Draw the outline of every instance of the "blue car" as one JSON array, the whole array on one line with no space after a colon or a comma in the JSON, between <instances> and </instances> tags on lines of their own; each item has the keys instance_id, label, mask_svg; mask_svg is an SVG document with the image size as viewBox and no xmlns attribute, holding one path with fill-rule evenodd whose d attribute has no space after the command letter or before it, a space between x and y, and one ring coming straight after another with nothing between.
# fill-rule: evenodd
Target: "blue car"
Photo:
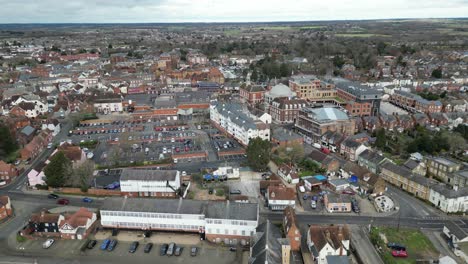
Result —
<instances>
[{"instance_id":1,"label":"blue car","mask_svg":"<svg viewBox=\"0 0 468 264\"><path fill-rule=\"evenodd\" d=\"M113 251L116 246L118 242L117 240L111 240L111 241L107 249L109 251Z\"/></svg>"},{"instance_id":2,"label":"blue car","mask_svg":"<svg viewBox=\"0 0 468 264\"><path fill-rule=\"evenodd\" d=\"M106 250L108 247L111 241L109 239L105 239L102 243L100 247L101 250Z\"/></svg>"},{"instance_id":3,"label":"blue car","mask_svg":"<svg viewBox=\"0 0 468 264\"><path fill-rule=\"evenodd\" d=\"M81 200L86 203L90 203L93 202L93 199L89 198L90 197L86 197Z\"/></svg>"}]
</instances>

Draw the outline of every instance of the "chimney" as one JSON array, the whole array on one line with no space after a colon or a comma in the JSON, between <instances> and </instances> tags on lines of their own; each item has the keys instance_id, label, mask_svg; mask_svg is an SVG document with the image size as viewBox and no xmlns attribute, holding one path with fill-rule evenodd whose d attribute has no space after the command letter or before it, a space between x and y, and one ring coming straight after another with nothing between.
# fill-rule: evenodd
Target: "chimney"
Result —
<instances>
[{"instance_id":1,"label":"chimney","mask_svg":"<svg viewBox=\"0 0 468 264\"><path fill-rule=\"evenodd\" d=\"M339 256L342 256L343 254L343 247L342 242L344 238L343 235L343 228L344 227L340 226L338 228L338 238L340 245L339 243L340 248L339 252Z\"/></svg>"},{"instance_id":2,"label":"chimney","mask_svg":"<svg viewBox=\"0 0 468 264\"><path fill-rule=\"evenodd\" d=\"M45 217L45 210L42 210L40 216L40 221L42 222Z\"/></svg>"}]
</instances>

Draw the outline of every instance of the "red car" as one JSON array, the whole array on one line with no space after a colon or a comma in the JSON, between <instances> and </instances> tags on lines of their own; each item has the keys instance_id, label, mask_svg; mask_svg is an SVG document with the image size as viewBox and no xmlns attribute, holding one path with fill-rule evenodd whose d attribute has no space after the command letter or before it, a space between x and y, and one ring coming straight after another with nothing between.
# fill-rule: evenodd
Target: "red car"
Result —
<instances>
[{"instance_id":1,"label":"red car","mask_svg":"<svg viewBox=\"0 0 468 264\"><path fill-rule=\"evenodd\" d=\"M346 190L342 191L342 194L355 195L355 192L349 190Z\"/></svg>"},{"instance_id":2,"label":"red car","mask_svg":"<svg viewBox=\"0 0 468 264\"><path fill-rule=\"evenodd\" d=\"M57 204L63 205L67 205L71 202L67 199L61 198L63 199L59 199L57 202Z\"/></svg>"},{"instance_id":3,"label":"red car","mask_svg":"<svg viewBox=\"0 0 468 264\"><path fill-rule=\"evenodd\" d=\"M398 251L399 250L393 250L392 252L392 256L395 257L404 257L402 258L408 257L408 255L406 251L402 250Z\"/></svg>"}]
</instances>

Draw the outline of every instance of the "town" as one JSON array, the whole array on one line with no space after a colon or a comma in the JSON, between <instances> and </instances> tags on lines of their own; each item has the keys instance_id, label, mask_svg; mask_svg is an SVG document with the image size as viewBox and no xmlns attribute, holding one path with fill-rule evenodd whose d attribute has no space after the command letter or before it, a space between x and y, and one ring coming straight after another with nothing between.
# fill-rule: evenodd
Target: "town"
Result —
<instances>
[{"instance_id":1,"label":"town","mask_svg":"<svg viewBox=\"0 0 468 264\"><path fill-rule=\"evenodd\" d=\"M468 22L462 19L427 20L337 21L333 22L176 24L0 25L0 257L9 263L210 263L300 263L335 264L358 263L468 263L468 120Z\"/></svg>"}]
</instances>

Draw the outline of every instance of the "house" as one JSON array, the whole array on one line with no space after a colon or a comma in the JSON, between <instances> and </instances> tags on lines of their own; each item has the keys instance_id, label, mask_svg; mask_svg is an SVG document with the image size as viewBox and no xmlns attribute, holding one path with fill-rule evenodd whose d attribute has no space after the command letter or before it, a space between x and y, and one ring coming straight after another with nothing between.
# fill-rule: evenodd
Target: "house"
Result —
<instances>
[{"instance_id":1,"label":"house","mask_svg":"<svg viewBox=\"0 0 468 264\"><path fill-rule=\"evenodd\" d=\"M71 214L64 215L60 215L58 222L59 231L61 235L61 238L66 239L77 239L79 240L86 239L92 230L92 228L97 219L96 213L92 212L85 208L81 207L79 210Z\"/></svg>"},{"instance_id":2,"label":"house","mask_svg":"<svg viewBox=\"0 0 468 264\"><path fill-rule=\"evenodd\" d=\"M265 90L263 86L257 85L248 85L248 86L240 88L239 93L240 97L243 101L249 103L247 104L255 105L263 101L265 92Z\"/></svg>"},{"instance_id":3,"label":"house","mask_svg":"<svg viewBox=\"0 0 468 264\"><path fill-rule=\"evenodd\" d=\"M299 176L297 170L292 166L286 165L288 164L284 164L278 167L277 175L279 176L285 181L289 183L295 184L299 183Z\"/></svg>"},{"instance_id":4,"label":"house","mask_svg":"<svg viewBox=\"0 0 468 264\"><path fill-rule=\"evenodd\" d=\"M61 145L56 149L54 151L51 155L51 157L55 155L55 154L59 152L63 152L66 157L72 162L73 167L77 167L84 163L85 160L86 162L86 154L79 146L75 146L68 143L64 143Z\"/></svg>"},{"instance_id":5,"label":"house","mask_svg":"<svg viewBox=\"0 0 468 264\"><path fill-rule=\"evenodd\" d=\"M285 128L278 127L272 131L272 134L271 141L279 146L286 146L294 144L298 144L301 145L305 142L304 141L303 137L296 133L290 130L286 130Z\"/></svg>"},{"instance_id":6,"label":"house","mask_svg":"<svg viewBox=\"0 0 468 264\"><path fill-rule=\"evenodd\" d=\"M60 214L50 213L47 211L43 210L38 213L33 213L29 219L27 226L21 231L21 236L29 236L50 237L60 237L60 234L58 225L58 221L60 217Z\"/></svg>"},{"instance_id":7,"label":"house","mask_svg":"<svg viewBox=\"0 0 468 264\"><path fill-rule=\"evenodd\" d=\"M60 132L61 126L61 125L57 119L50 119L48 120L42 124L41 129L44 130L48 129L46 130L52 131L53 136L55 136Z\"/></svg>"},{"instance_id":8,"label":"house","mask_svg":"<svg viewBox=\"0 0 468 264\"><path fill-rule=\"evenodd\" d=\"M373 132L381 128L381 124L378 116L364 116L362 117L363 127L364 129L369 132Z\"/></svg>"},{"instance_id":9,"label":"house","mask_svg":"<svg viewBox=\"0 0 468 264\"><path fill-rule=\"evenodd\" d=\"M405 115L405 114L403 115L398 115L396 116L398 121L398 126L400 129L407 130L411 129L414 127L414 123L412 117L409 115Z\"/></svg>"},{"instance_id":10,"label":"house","mask_svg":"<svg viewBox=\"0 0 468 264\"><path fill-rule=\"evenodd\" d=\"M302 237L300 229L298 225L296 214L294 208L293 208L289 206L284 209L283 226L283 231L285 235L289 240L289 242L292 251L300 251L301 245Z\"/></svg>"},{"instance_id":11,"label":"house","mask_svg":"<svg viewBox=\"0 0 468 264\"><path fill-rule=\"evenodd\" d=\"M414 126L418 125L424 127L429 124L429 119L427 115L423 113L416 113L412 115L413 123L414 121Z\"/></svg>"},{"instance_id":12,"label":"house","mask_svg":"<svg viewBox=\"0 0 468 264\"><path fill-rule=\"evenodd\" d=\"M410 158L403 164L403 168L404 167L408 169L414 174L420 175L422 176L426 176L427 172L427 170L426 163L422 161L418 161Z\"/></svg>"},{"instance_id":13,"label":"house","mask_svg":"<svg viewBox=\"0 0 468 264\"><path fill-rule=\"evenodd\" d=\"M262 180L259 182L260 192L263 196L265 196L268 188L270 186L277 186L282 185L282 181L280 179L274 180L276 179L272 179L273 177L277 178L279 177L275 175L271 175L273 176L270 176L270 180Z\"/></svg>"},{"instance_id":14,"label":"house","mask_svg":"<svg viewBox=\"0 0 468 264\"><path fill-rule=\"evenodd\" d=\"M332 225L328 226L316 225L311 225L307 232L307 245L312 255L313 261L318 264L326 264L326 256L347 256L350 249L350 242L351 234L347 225Z\"/></svg>"},{"instance_id":15,"label":"house","mask_svg":"<svg viewBox=\"0 0 468 264\"><path fill-rule=\"evenodd\" d=\"M36 130L35 128L29 125L27 125L20 130L20 132L17 137L18 141L21 146L23 146L29 143L34 138Z\"/></svg>"},{"instance_id":16,"label":"house","mask_svg":"<svg viewBox=\"0 0 468 264\"><path fill-rule=\"evenodd\" d=\"M345 163L345 164L341 170L341 176L345 178L353 178L353 176L357 178L357 182L356 183L358 187L358 192L367 194L372 195L381 195L385 192L386 188L386 184L384 179L378 175L371 172L364 167L358 165L349 161Z\"/></svg>"},{"instance_id":17,"label":"house","mask_svg":"<svg viewBox=\"0 0 468 264\"><path fill-rule=\"evenodd\" d=\"M27 176L28 178L28 184L30 187L35 189L37 185L45 185L45 174L43 170L44 166L45 168L45 163L41 162L43 163L40 163L30 170Z\"/></svg>"},{"instance_id":18,"label":"house","mask_svg":"<svg viewBox=\"0 0 468 264\"><path fill-rule=\"evenodd\" d=\"M269 209L274 211L279 210L284 210L287 206L295 208L296 195L295 190L291 188L287 188L286 186L282 185L276 186L270 185L267 189L266 196L265 196Z\"/></svg>"},{"instance_id":19,"label":"house","mask_svg":"<svg viewBox=\"0 0 468 264\"><path fill-rule=\"evenodd\" d=\"M365 146L365 145L353 139L347 139L341 143L340 148L340 154L345 157L344 158L349 160L353 162L357 160L359 155L365 150L369 148Z\"/></svg>"},{"instance_id":20,"label":"house","mask_svg":"<svg viewBox=\"0 0 468 264\"><path fill-rule=\"evenodd\" d=\"M389 115L382 113L381 113L379 117L379 119L381 123L381 127L389 131L393 131L397 126L398 125L398 121L396 117L393 115Z\"/></svg>"},{"instance_id":21,"label":"house","mask_svg":"<svg viewBox=\"0 0 468 264\"><path fill-rule=\"evenodd\" d=\"M175 198L180 190L181 185L180 172L176 170L160 170L142 169L124 168L121 173L120 180L120 186L122 195L133 197L156 197Z\"/></svg>"},{"instance_id":22,"label":"house","mask_svg":"<svg viewBox=\"0 0 468 264\"><path fill-rule=\"evenodd\" d=\"M462 164L456 161L449 158L441 157L431 157L427 159L427 171L428 175L436 178L443 182L451 185L455 185L455 183L450 175L462 169Z\"/></svg>"},{"instance_id":23,"label":"house","mask_svg":"<svg viewBox=\"0 0 468 264\"><path fill-rule=\"evenodd\" d=\"M429 121L432 126L441 127L439 126L444 126L448 125L448 118L442 113L430 113L428 114L429 118Z\"/></svg>"},{"instance_id":24,"label":"house","mask_svg":"<svg viewBox=\"0 0 468 264\"><path fill-rule=\"evenodd\" d=\"M349 196L350 195L337 194L333 193L329 193L329 194L324 195L324 204L327 211L331 213L336 212L351 212L352 208L351 200Z\"/></svg>"},{"instance_id":25,"label":"house","mask_svg":"<svg viewBox=\"0 0 468 264\"><path fill-rule=\"evenodd\" d=\"M0 221L2 221L7 218L11 216L12 216L13 213L10 198L7 196L0 196Z\"/></svg>"},{"instance_id":26,"label":"house","mask_svg":"<svg viewBox=\"0 0 468 264\"><path fill-rule=\"evenodd\" d=\"M438 183L437 181L423 176L412 174L410 170L404 167L396 165L390 162L385 162L381 167L381 175L384 180L422 199L427 200L429 199L430 191L430 187Z\"/></svg>"},{"instance_id":27,"label":"house","mask_svg":"<svg viewBox=\"0 0 468 264\"><path fill-rule=\"evenodd\" d=\"M8 164L6 163L2 160L0 160L0 182L9 183L10 183L13 178L19 175L19 173L16 167L12 164Z\"/></svg>"},{"instance_id":28,"label":"house","mask_svg":"<svg viewBox=\"0 0 468 264\"><path fill-rule=\"evenodd\" d=\"M282 237L281 230L275 225L270 222L270 220L268 220L259 226L256 233L252 238L253 242L250 248L250 255L248 261L249 264L286 264L290 263L291 255L291 248L288 239Z\"/></svg>"},{"instance_id":29,"label":"house","mask_svg":"<svg viewBox=\"0 0 468 264\"><path fill-rule=\"evenodd\" d=\"M333 175L339 170L340 164L339 160L333 156L332 155L328 155L320 151L314 149L311 152L307 157L309 159L313 161L320 166L320 168L327 170L327 173L329 173L329 175Z\"/></svg>"},{"instance_id":30,"label":"house","mask_svg":"<svg viewBox=\"0 0 468 264\"><path fill-rule=\"evenodd\" d=\"M430 187L430 191L429 200L432 204L441 210L446 213L464 213L468 211L468 187L458 188L458 186L451 187L444 184L438 184Z\"/></svg>"},{"instance_id":31,"label":"house","mask_svg":"<svg viewBox=\"0 0 468 264\"><path fill-rule=\"evenodd\" d=\"M48 133L51 131L46 130L42 130L39 134L35 136L31 142L30 142L22 149L20 151L21 160L29 160L35 158L51 141L52 137L52 133Z\"/></svg>"},{"instance_id":32,"label":"house","mask_svg":"<svg viewBox=\"0 0 468 264\"><path fill-rule=\"evenodd\" d=\"M250 238L255 235L258 224L258 204L254 203L235 203L220 201L206 201L175 199L155 199L133 198L114 197L105 199L100 211L102 228L114 228L127 229L175 231L181 232L196 233L200 234L211 242L229 244L234 245L239 243L243 245L249 244Z\"/></svg>"},{"instance_id":33,"label":"house","mask_svg":"<svg viewBox=\"0 0 468 264\"><path fill-rule=\"evenodd\" d=\"M340 146L342 142L347 138L343 135L337 132L329 131L327 131L322 135L321 140L321 146L326 148L335 153L335 152L339 152Z\"/></svg>"},{"instance_id":34,"label":"house","mask_svg":"<svg viewBox=\"0 0 468 264\"><path fill-rule=\"evenodd\" d=\"M459 226L453 221L447 221L443 228L443 233L448 241L449 246L455 254L461 258L466 262L468 262L468 232L464 229Z\"/></svg>"},{"instance_id":35,"label":"house","mask_svg":"<svg viewBox=\"0 0 468 264\"><path fill-rule=\"evenodd\" d=\"M380 165L389 159L383 156L376 152L369 149L365 149L358 157L358 161L357 159L359 166L360 166L364 167L373 173L376 174L380 173Z\"/></svg>"}]
</instances>

